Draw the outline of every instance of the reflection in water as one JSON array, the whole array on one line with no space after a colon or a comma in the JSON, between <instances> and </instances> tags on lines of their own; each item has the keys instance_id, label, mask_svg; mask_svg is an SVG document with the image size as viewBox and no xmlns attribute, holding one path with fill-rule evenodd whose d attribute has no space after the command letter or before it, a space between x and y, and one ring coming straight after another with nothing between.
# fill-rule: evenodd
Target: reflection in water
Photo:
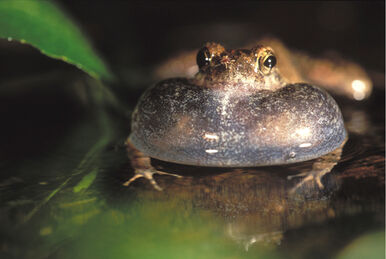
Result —
<instances>
[{"instance_id":1,"label":"reflection in water","mask_svg":"<svg viewBox=\"0 0 386 259\"><path fill-rule=\"evenodd\" d=\"M277 231L279 232L261 233L253 235L246 235L242 233L240 235L239 230L236 225L236 230L233 224L229 224L226 231L227 235L240 244L243 245L245 250L248 251L251 246L257 243L258 244L270 245L273 244L280 245L281 241L283 237L283 232Z\"/></svg>"},{"instance_id":2,"label":"reflection in water","mask_svg":"<svg viewBox=\"0 0 386 259\"><path fill-rule=\"evenodd\" d=\"M171 199L143 200L144 196L139 194L140 201L121 203L119 208L110 208L104 206L104 210L81 222L70 216L70 207L61 212L68 217L62 218L58 226L54 224L40 230L47 242L53 245L64 243L55 252L55 258L209 258L224 258L224 254L227 258L253 258L257 256L265 258L277 258L275 251L270 251L263 247L259 247L253 254L246 254L231 240L223 237L222 220L216 219L213 215L201 210L194 209L191 205L180 200ZM67 240L68 236L76 234L76 240ZM78 206L74 206L71 211L76 214L76 209L82 209ZM93 211L92 207L88 208Z\"/></svg>"},{"instance_id":3,"label":"reflection in water","mask_svg":"<svg viewBox=\"0 0 386 259\"><path fill-rule=\"evenodd\" d=\"M325 183L325 190L320 190L314 182L303 186L296 193L290 193L294 185L283 176L284 169L288 173L295 173L311 164L289 168L279 167L272 167L267 170L245 169L226 170L226 173L216 173L216 169L212 169L192 167L179 167L185 172L191 170L193 175L196 171L208 173L203 177L192 177L186 176L180 179L162 178L157 179L161 185L167 186L162 193L150 191L140 191L143 187L136 189L144 200L167 200L173 203L179 203L199 209L203 209L216 215L220 219L225 220L223 227L229 238L242 245L245 249L249 249L251 245L262 244L271 246L280 244L283 234L287 231L304 225L323 221L336 215L335 209L330 206L330 198L338 189L338 183L331 176ZM170 164L166 166L176 166Z\"/></svg>"}]
</instances>

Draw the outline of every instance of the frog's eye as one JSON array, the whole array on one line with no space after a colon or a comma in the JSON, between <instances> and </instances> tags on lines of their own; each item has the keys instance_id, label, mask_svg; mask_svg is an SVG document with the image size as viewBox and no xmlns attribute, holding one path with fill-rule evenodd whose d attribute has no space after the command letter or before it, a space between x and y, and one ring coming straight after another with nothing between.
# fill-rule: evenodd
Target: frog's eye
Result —
<instances>
[{"instance_id":1,"label":"frog's eye","mask_svg":"<svg viewBox=\"0 0 386 259\"><path fill-rule=\"evenodd\" d=\"M265 51L261 54L263 55L258 55L256 65L257 65L257 69L261 71L262 73L266 75L270 73L273 67L276 65L277 61L276 57L274 55L271 51Z\"/></svg>"},{"instance_id":2,"label":"frog's eye","mask_svg":"<svg viewBox=\"0 0 386 259\"><path fill-rule=\"evenodd\" d=\"M270 69L272 69L276 64L276 57L272 55L269 55L264 61L264 66Z\"/></svg>"},{"instance_id":3,"label":"frog's eye","mask_svg":"<svg viewBox=\"0 0 386 259\"><path fill-rule=\"evenodd\" d=\"M203 47L197 54L196 60L197 64L198 65L200 69L209 64L211 60L212 57L210 53L208 48L207 47Z\"/></svg>"}]
</instances>

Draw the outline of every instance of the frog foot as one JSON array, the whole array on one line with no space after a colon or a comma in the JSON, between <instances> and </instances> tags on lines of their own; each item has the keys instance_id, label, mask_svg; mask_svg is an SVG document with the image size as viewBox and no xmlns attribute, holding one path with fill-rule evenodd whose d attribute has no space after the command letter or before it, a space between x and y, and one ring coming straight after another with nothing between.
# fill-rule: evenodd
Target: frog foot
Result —
<instances>
[{"instance_id":1,"label":"frog foot","mask_svg":"<svg viewBox=\"0 0 386 259\"><path fill-rule=\"evenodd\" d=\"M289 180L292 180L293 178L304 177L297 185L290 190L290 193L294 193L301 187L308 183L312 183L316 182L316 183L320 190L324 189L324 186L321 181L322 177L330 171L326 170L310 170L312 171L307 171L294 175L287 176L288 181Z\"/></svg>"},{"instance_id":2,"label":"frog foot","mask_svg":"<svg viewBox=\"0 0 386 259\"><path fill-rule=\"evenodd\" d=\"M160 171L153 169L136 169L135 171L135 175L130 179L124 183L123 184L124 186L128 186L137 179L142 177L148 179L152 185L156 190L161 191L163 190L157 183L154 179L153 176L154 174L165 175L173 176L179 178L183 177L182 176L175 174L168 173Z\"/></svg>"}]
</instances>

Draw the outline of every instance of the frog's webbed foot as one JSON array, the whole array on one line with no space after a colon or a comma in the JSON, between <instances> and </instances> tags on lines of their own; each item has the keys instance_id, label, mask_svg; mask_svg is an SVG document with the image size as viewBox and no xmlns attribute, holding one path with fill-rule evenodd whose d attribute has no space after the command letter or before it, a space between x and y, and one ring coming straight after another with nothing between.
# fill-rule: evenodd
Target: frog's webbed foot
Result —
<instances>
[{"instance_id":1,"label":"frog's webbed foot","mask_svg":"<svg viewBox=\"0 0 386 259\"><path fill-rule=\"evenodd\" d=\"M292 178L305 177L289 191L290 193L294 193L300 188L306 185L312 184L316 183L320 191L325 188L321 180L323 176L329 173L339 161L341 158L343 147L347 140L347 137L343 142L340 147L333 151L317 159L314 163L311 170L299 173L299 174L287 176L288 181L294 179Z\"/></svg>"},{"instance_id":2,"label":"frog's webbed foot","mask_svg":"<svg viewBox=\"0 0 386 259\"><path fill-rule=\"evenodd\" d=\"M154 174L174 176L175 177L181 178L182 176L175 174L168 173L156 170L151 164L151 160L149 156L147 156L136 148L128 139L125 144L127 148L128 154L131 164L135 171L135 175L130 179L123 184L124 186L128 186L137 179L142 177L148 179L154 188L159 191L162 191L162 189L153 178Z\"/></svg>"},{"instance_id":3,"label":"frog's webbed foot","mask_svg":"<svg viewBox=\"0 0 386 259\"><path fill-rule=\"evenodd\" d=\"M168 173L160 171L151 168L149 169L136 169L135 171L135 175L130 179L124 183L123 184L124 186L128 186L137 179L142 177L148 179L152 185L156 190L161 191L163 190L157 183L154 179L153 176L154 174L165 175L173 176L179 178L183 177L182 176L175 174Z\"/></svg>"}]
</instances>

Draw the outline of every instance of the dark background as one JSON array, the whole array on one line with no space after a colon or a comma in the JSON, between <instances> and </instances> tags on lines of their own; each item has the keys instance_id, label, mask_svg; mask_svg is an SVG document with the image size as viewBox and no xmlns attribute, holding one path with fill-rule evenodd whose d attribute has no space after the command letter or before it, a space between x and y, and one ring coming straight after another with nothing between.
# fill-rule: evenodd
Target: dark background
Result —
<instances>
[{"instance_id":1,"label":"dark background","mask_svg":"<svg viewBox=\"0 0 386 259\"><path fill-rule=\"evenodd\" d=\"M124 1L118 1L110 3L106 1L61 1L62 5L81 25L93 41L95 45L114 67L125 66L132 64L148 66L157 62L179 50L200 48L206 41L218 41L229 47L239 47L249 41L265 35L273 35L281 39L291 47L307 51L313 54L320 54L327 50L337 50L343 55L360 63L369 69L384 70L384 43L385 33L384 12L385 8L384 1L318 2L276 1L247 3L238 1L222 3L218 2L201 3L155 2L132 3Z\"/></svg>"},{"instance_id":2,"label":"dark background","mask_svg":"<svg viewBox=\"0 0 386 259\"><path fill-rule=\"evenodd\" d=\"M230 48L238 48L251 41L267 35L276 36L290 47L308 52L312 55L318 55L330 50L336 51L345 57L357 62L365 67L368 71L384 72L384 50L385 38L384 1L316 2L273 1L269 2L211 2L207 3L149 2L133 3L126 1L73 1L63 0L59 2L65 11L74 18L96 48L125 83L130 85L141 81L159 63L183 50L199 49L206 41L216 41ZM76 70L72 66L43 56L36 49L11 42L0 42L0 48L7 48L0 52L0 67L5 75L12 77L18 76L19 71L23 71L24 75L33 74L66 68ZM9 49L10 44L16 45Z\"/></svg>"}]
</instances>

